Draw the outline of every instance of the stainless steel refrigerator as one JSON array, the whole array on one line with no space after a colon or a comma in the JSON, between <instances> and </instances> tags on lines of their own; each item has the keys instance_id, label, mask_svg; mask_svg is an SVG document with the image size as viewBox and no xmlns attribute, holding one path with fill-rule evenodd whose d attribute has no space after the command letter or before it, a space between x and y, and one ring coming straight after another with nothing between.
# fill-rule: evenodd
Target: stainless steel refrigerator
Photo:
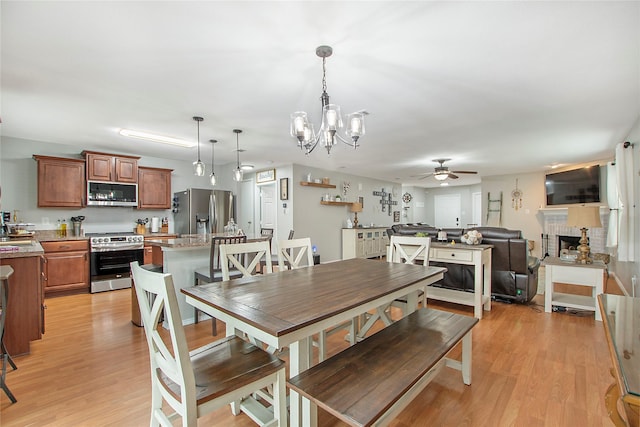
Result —
<instances>
[{"instance_id":1,"label":"stainless steel refrigerator","mask_svg":"<svg viewBox=\"0 0 640 427\"><path fill-rule=\"evenodd\" d=\"M236 219L235 212L235 201L233 193L229 191L191 188L186 190L174 193L173 204L174 231L179 234L195 234L222 233L224 227L228 222L232 218Z\"/></svg>"}]
</instances>

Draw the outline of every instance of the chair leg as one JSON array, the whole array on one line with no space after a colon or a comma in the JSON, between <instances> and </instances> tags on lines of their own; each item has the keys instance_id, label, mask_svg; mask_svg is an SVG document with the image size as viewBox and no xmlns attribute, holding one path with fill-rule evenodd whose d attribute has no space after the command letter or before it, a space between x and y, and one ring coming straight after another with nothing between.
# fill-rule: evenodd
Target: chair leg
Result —
<instances>
[{"instance_id":1,"label":"chair leg","mask_svg":"<svg viewBox=\"0 0 640 427\"><path fill-rule=\"evenodd\" d=\"M12 358L8 352L3 341L1 342L0 343L0 347L1 349L0 354L3 354L7 356L8 357L8 361L12 368L12 370L16 370L18 369Z\"/></svg>"},{"instance_id":2,"label":"chair leg","mask_svg":"<svg viewBox=\"0 0 640 427\"><path fill-rule=\"evenodd\" d=\"M11 401L12 403L16 403L18 401L15 397L11 392L6 384L5 380L6 376L6 364L9 358L8 354L6 353L5 353L2 358L2 371L0 374L0 386L4 391Z\"/></svg>"},{"instance_id":3,"label":"chair leg","mask_svg":"<svg viewBox=\"0 0 640 427\"><path fill-rule=\"evenodd\" d=\"M212 318L212 335L215 336L217 335L217 319L213 317Z\"/></svg>"}]
</instances>

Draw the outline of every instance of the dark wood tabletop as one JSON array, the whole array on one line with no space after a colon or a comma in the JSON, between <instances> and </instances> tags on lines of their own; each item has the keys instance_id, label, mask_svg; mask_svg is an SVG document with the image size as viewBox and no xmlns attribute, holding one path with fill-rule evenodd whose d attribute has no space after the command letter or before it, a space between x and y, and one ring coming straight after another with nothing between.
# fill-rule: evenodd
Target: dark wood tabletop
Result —
<instances>
[{"instance_id":1,"label":"dark wood tabletop","mask_svg":"<svg viewBox=\"0 0 640 427\"><path fill-rule=\"evenodd\" d=\"M275 337L279 337L336 315L364 305L369 302L411 286L433 276L441 275L447 269L440 267L429 267L386 262L358 258L282 272L202 285L181 289L184 294L243 321Z\"/></svg>"}]
</instances>

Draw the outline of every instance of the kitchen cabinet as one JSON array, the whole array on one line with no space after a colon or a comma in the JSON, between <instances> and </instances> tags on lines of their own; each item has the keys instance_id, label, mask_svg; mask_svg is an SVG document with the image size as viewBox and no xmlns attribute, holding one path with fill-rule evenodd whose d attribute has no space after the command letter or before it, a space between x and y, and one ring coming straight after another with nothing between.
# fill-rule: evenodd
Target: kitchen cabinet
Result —
<instances>
[{"instance_id":1,"label":"kitchen cabinet","mask_svg":"<svg viewBox=\"0 0 640 427\"><path fill-rule=\"evenodd\" d=\"M87 170L86 179L90 181L118 182L127 183L138 183L138 167L137 162L140 157L94 152L85 150L82 153L86 160L86 166Z\"/></svg>"},{"instance_id":2,"label":"kitchen cabinet","mask_svg":"<svg viewBox=\"0 0 640 427\"><path fill-rule=\"evenodd\" d=\"M66 241L45 242L41 242L44 252L44 288L45 294L53 294L66 291L88 291L90 282L89 279L89 244L88 240L64 240Z\"/></svg>"},{"instance_id":3,"label":"kitchen cabinet","mask_svg":"<svg viewBox=\"0 0 640 427\"><path fill-rule=\"evenodd\" d=\"M144 167L138 167L138 209L171 209L171 177L172 169L167 169Z\"/></svg>"},{"instance_id":4,"label":"kitchen cabinet","mask_svg":"<svg viewBox=\"0 0 640 427\"><path fill-rule=\"evenodd\" d=\"M34 155L33 157L37 162L37 203L38 207L55 207L82 208L85 204L85 161L80 159L63 158L46 156Z\"/></svg>"},{"instance_id":5,"label":"kitchen cabinet","mask_svg":"<svg viewBox=\"0 0 640 427\"><path fill-rule=\"evenodd\" d=\"M1 259L0 264L11 266L15 272L9 278L9 298L7 306L4 335L4 343L10 355L17 356L30 353L30 341L41 339L44 332L44 312L42 282L42 255Z\"/></svg>"},{"instance_id":6,"label":"kitchen cabinet","mask_svg":"<svg viewBox=\"0 0 640 427\"><path fill-rule=\"evenodd\" d=\"M144 254L144 259L143 261L145 265L150 264L163 265L163 256L162 252L161 247L157 246L153 246L146 241L150 239L153 240L168 240L177 238L177 234L164 234L161 236L155 236L151 235L145 237Z\"/></svg>"},{"instance_id":7,"label":"kitchen cabinet","mask_svg":"<svg viewBox=\"0 0 640 427\"><path fill-rule=\"evenodd\" d=\"M386 234L386 228L356 228L348 229L342 229L342 259L361 258L369 258L386 256L386 248L388 244L388 238Z\"/></svg>"}]
</instances>

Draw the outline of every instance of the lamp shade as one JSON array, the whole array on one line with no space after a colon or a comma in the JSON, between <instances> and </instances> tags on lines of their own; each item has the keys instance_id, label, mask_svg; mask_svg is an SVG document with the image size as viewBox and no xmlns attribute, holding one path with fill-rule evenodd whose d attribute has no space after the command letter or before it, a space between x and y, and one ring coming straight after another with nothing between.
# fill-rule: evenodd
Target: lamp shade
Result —
<instances>
[{"instance_id":1,"label":"lamp shade","mask_svg":"<svg viewBox=\"0 0 640 427\"><path fill-rule=\"evenodd\" d=\"M581 228L593 228L602 227L600 216L600 208L597 206L579 206L577 207L569 207L568 212L567 225L569 226Z\"/></svg>"},{"instance_id":2,"label":"lamp shade","mask_svg":"<svg viewBox=\"0 0 640 427\"><path fill-rule=\"evenodd\" d=\"M362 212L363 208L362 204L358 203L352 203L350 210L351 212L356 213Z\"/></svg>"}]
</instances>

